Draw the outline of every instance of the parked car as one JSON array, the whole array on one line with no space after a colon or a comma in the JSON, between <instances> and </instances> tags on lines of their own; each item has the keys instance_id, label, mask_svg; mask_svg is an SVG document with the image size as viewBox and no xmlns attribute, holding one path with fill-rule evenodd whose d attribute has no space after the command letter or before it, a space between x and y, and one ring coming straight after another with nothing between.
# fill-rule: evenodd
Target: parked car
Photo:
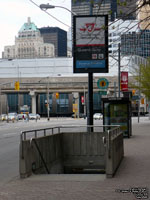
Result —
<instances>
[{"instance_id":1,"label":"parked car","mask_svg":"<svg viewBox=\"0 0 150 200\"><path fill-rule=\"evenodd\" d=\"M18 120L18 116L17 113L8 113L8 120L13 121Z\"/></svg>"},{"instance_id":2,"label":"parked car","mask_svg":"<svg viewBox=\"0 0 150 200\"><path fill-rule=\"evenodd\" d=\"M3 114L0 116L0 120L3 121L7 120L8 117L7 114Z\"/></svg>"},{"instance_id":3,"label":"parked car","mask_svg":"<svg viewBox=\"0 0 150 200\"><path fill-rule=\"evenodd\" d=\"M96 120L100 120L104 118L103 117L102 113L95 113L93 117L95 121Z\"/></svg>"},{"instance_id":4,"label":"parked car","mask_svg":"<svg viewBox=\"0 0 150 200\"><path fill-rule=\"evenodd\" d=\"M31 120L35 120L40 119L40 115L39 114L29 113L29 119Z\"/></svg>"},{"instance_id":5,"label":"parked car","mask_svg":"<svg viewBox=\"0 0 150 200\"><path fill-rule=\"evenodd\" d=\"M27 118L27 114L18 114L18 120L22 120Z\"/></svg>"}]
</instances>

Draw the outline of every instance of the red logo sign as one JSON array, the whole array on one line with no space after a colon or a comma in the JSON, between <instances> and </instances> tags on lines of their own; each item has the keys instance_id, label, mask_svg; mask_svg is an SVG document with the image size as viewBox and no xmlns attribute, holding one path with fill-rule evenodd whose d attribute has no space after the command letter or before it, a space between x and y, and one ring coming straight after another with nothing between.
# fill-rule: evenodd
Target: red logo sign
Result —
<instances>
[{"instance_id":1,"label":"red logo sign","mask_svg":"<svg viewBox=\"0 0 150 200\"><path fill-rule=\"evenodd\" d=\"M95 28L95 23L86 23L85 26L85 28L80 28L80 31L84 31L82 32L88 31L89 32L98 31L101 29L99 28Z\"/></svg>"},{"instance_id":2,"label":"red logo sign","mask_svg":"<svg viewBox=\"0 0 150 200\"><path fill-rule=\"evenodd\" d=\"M84 96L81 96L81 103L84 104Z\"/></svg>"},{"instance_id":3,"label":"red logo sign","mask_svg":"<svg viewBox=\"0 0 150 200\"><path fill-rule=\"evenodd\" d=\"M128 91L128 72L121 72L121 90L124 91Z\"/></svg>"}]
</instances>

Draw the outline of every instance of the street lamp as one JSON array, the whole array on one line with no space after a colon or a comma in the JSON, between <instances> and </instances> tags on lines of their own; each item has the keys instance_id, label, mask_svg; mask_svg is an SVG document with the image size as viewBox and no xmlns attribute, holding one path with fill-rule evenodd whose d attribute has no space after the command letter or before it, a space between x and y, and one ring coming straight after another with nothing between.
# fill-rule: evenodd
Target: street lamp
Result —
<instances>
[{"instance_id":1,"label":"street lamp","mask_svg":"<svg viewBox=\"0 0 150 200\"><path fill-rule=\"evenodd\" d=\"M62 6L56 6L48 4L41 4L40 7L40 9L46 11L44 10L56 8L61 8L65 9L71 13L73 14L71 15L78 15L74 12L73 12L67 8Z\"/></svg>"}]
</instances>

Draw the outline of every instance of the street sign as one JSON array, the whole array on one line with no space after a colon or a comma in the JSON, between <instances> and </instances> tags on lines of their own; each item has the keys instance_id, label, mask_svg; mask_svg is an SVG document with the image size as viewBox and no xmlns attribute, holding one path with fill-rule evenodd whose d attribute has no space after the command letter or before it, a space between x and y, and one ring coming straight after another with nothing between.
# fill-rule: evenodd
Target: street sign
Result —
<instances>
[{"instance_id":1,"label":"street sign","mask_svg":"<svg viewBox=\"0 0 150 200\"><path fill-rule=\"evenodd\" d=\"M107 89L109 84L108 80L105 78L101 78L97 81L97 85L99 89Z\"/></svg>"},{"instance_id":2,"label":"street sign","mask_svg":"<svg viewBox=\"0 0 150 200\"><path fill-rule=\"evenodd\" d=\"M102 95L107 95L107 91L99 91L99 94Z\"/></svg>"},{"instance_id":3,"label":"street sign","mask_svg":"<svg viewBox=\"0 0 150 200\"><path fill-rule=\"evenodd\" d=\"M124 91L128 91L128 72L123 72L125 71L121 72L121 90Z\"/></svg>"},{"instance_id":4,"label":"street sign","mask_svg":"<svg viewBox=\"0 0 150 200\"><path fill-rule=\"evenodd\" d=\"M81 103L84 104L84 96L81 96Z\"/></svg>"}]
</instances>

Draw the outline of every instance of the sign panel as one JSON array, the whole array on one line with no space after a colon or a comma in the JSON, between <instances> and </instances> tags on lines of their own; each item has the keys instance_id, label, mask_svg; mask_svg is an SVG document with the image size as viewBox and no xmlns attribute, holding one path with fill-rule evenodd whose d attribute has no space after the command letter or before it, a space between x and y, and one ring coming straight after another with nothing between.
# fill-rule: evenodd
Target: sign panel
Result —
<instances>
[{"instance_id":1,"label":"sign panel","mask_svg":"<svg viewBox=\"0 0 150 200\"><path fill-rule=\"evenodd\" d=\"M87 15L89 16L83 15L85 16L74 16L73 21L74 29L73 36L74 46L73 44L74 50L73 48L74 60L74 73L90 73L88 72L97 73L104 73L108 72L108 16L106 15Z\"/></svg>"},{"instance_id":2,"label":"sign panel","mask_svg":"<svg viewBox=\"0 0 150 200\"><path fill-rule=\"evenodd\" d=\"M78 110L78 104L73 104L73 111L75 114Z\"/></svg>"},{"instance_id":3,"label":"sign panel","mask_svg":"<svg viewBox=\"0 0 150 200\"><path fill-rule=\"evenodd\" d=\"M99 94L102 95L107 95L107 91L99 91Z\"/></svg>"},{"instance_id":4,"label":"sign panel","mask_svg":"<svg viewBox=\"0 0 150 200\"><path fill-rule=\"evenodd\" d=\"M81 96L81 103L84 104L84 96Z\"/></svg>"},{"instance_id":5,"label":"sign panel","mask_svg":"<svg viewBox=\"0 0 150 200\"><path fill-rule=\"evenodd\" d=\"M105 78L101 78L97 81L97 85L99 89L107 89L109 84L108 80Z\"/></svg>"},{"instance_id":6,"label":"sign panel","mask_svg":"<svg viewBox=\"0 0 150 200\"><path fill-rule=\"evenodd\" d=\"M124 91L128 91L128 72L121 72L121 90Z\"/></svg>"},{"instance_id":7,"label":"sign panel","mask_svg":"<svg viewBox=\"0 0 150 200\"><path fill-rule=\"evenodd\" d=\"M20 90L20 86L19 81L16 81L15 84L15 90L18 91Z\"/></svg>"}]
</instances>

